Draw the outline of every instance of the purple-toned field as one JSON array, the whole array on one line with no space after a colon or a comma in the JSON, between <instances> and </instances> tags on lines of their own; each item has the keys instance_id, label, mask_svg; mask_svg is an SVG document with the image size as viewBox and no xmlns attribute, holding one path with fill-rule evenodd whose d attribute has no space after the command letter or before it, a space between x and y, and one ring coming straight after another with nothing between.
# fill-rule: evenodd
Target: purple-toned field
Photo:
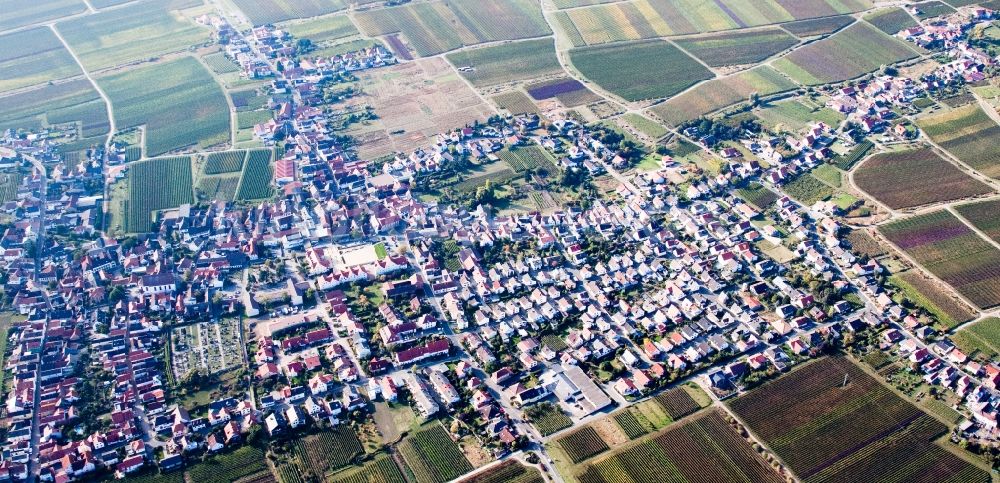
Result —
<instances>
[{"instance_id":1,"label":"purple-toned field","mask_svg":"<svg viewBox=\"0 0 1000 483\"><path fill-rule=\"evenodd\" d=\"M601 98L592 92L578 80L566 78L532 84L526 86L526 90L531 97L536 100L544 100L556 98L566 107L573 107L601 100Z\"/></svg>"},{"instance_id":2,"label":"purple-toned field","mask_svg":"<svg viewBox=\"0 0 1000 483\"><path fill-rule=\"evenodd\" d=\"M988 242L948 211L942 210L932 213L913 217L885 225L879 228L882 234L926 269L948 284L980 308L986 308L1000 305L1000 250Z\"/></svg>"},{"instance_id":3,"label":"purple-toned field","mask_svg":"<svg viewBox=\"0 0 1000 483\"><path fill-rule=\"evenodd\" d=\"M854 174L854 180L859 188L893 209L902 209L986 194L993 192L988 186L966 174L927 147L915 150L878 154L865 161Z\"/></svg>"}]
</instances>

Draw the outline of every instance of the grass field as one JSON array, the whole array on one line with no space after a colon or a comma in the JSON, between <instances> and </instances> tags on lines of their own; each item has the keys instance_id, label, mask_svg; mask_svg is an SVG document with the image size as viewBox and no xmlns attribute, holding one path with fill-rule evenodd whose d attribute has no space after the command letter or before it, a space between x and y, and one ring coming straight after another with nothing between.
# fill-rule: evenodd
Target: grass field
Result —
<instances>
[{"instance_id":1,"label":"grass field","mask_svg":"<svg viewBox=\"0 0 1000 483\"><path fill-rule=\"evenodd\" d=\"M153 156L194 145L204 147L227 142L230 134L229 109L222 89L202 65L195 58L185 57L166 63L152 65L96 79L112 100L118 128L146 125L146 154Z\"/></svg>"},{"instance_id":2,"label":"grass field","mask_svg":"<svg viewBox=\"0 0 1000 483\"><path fill-rule=\"evenodd\" d=\"M799 98L767 105L754 114L762 120L764 124L777 130L799 131L816 122L823 122L829 126L837 126L845 119L843 115L831 109L827 108L812 100Z\"/></svg>"},{"instance_id":3,"label":"grass field","mask_svg":"<svg viewBox=\"0 0 1000 483\"><path fill-rule=\"evenodd\" d=\"M975 317L975 312L965 304L955 300L953 295L946 289L940 288L938 284L917 271L910 270L890 276L890 280L895 286L899 287L907 298L934 316L941 330L948 330Z\"/></svg>"},{"instance_id":4,"label":"grass field","mask_svg":"<svg viewBox=\"0 0 1000 483\"><path fill-rule=\"evenodd\" d=\"M193 203L191 161L190 157L170 157L168 158L157 158L136 162L129 165L127 176L128 184L128 197L123 228L130 233L148 232L151 222L151 212L176 207L182 204ZM170 180L169 184L163 181Z\"/></svg>"},{"instance_id":5,"label":"grass field","mask_svg":"<svg viewBox=\"0 0 1000 483\"><path fill-rule=\"evenodd\" d=\"M0 130L12 128L39 129L50 124L74 121L81 122L83 136L88 137L106 134L110 128L106 105L89 81L81 79L57 84L49 85L27 92L0 98Z\"/></svg>"},{"instance_id":6,"label":"grass field","mask_svg":"<svg viewBox=\"0 0 1000 483\"><path fill-rule=\"evenodd\" d=\"M268 198L273 196L274 190L271 184L273 178L272 151L268 149L259 149L248 152L236 197L237 200L256 200Z\"/></svg>"},{"instance_id":7,"label":"grass field","mask_svg":"<svg viewBox=\"0 0 1000 483\"><path fill-rule=\"evenodd\" d=\"M996 242L1000 243L1000 199L980 202L956 206L955 208L958 214L991 239Z\"/></svg>"},{"instance_id":8,"label":"grass field","mask_svg":"<svg viewBox=\"0 0 1000 483\"><path fill-rule=\"evenodd\" d=\"M768 28L759 30L728 32L712 34L675 40L678 45L693 56L714 67L759 63L774 55L790 48L800 41L780 28Z\"/></svg>"},{"instance_id":9,"label":"grass field","mask_svg":"<svg viewBox=\"0 0 1000 483\"><path fill-rule=\"evenodd\" d=\"M574 66L586 77L610 92L630 101L668 97L672 96L703 80L712 78L714 74L699 63L670 43L660 40L624 43L574 49L570 51L570 58Z\"/></svg>"},{"instance_id":10,"label":"grass field","mask_svg":"<svg viewBox=\"0 0 1000 483\"><path fill-rule=\"evenodd\" d=\"M51 30L45 27L41 27L11 34L0 36L0 45L5 46L0 52L0 93L29 86L55 81L82 74L82 72L69 53Z\"/></svg>"},{"instance_id":11,"label":"grass field","mask_svg":"<svg viewBox=\"0 0 1000 483\"><path fill-rule=\"evenodd\" d=\"M688 121L738 103L748 101L751 95L767 96L792 90L799 87L769 66L764 65L725 77L712 80L699 85L693 89L656 106L651 110L659 117L670 124L675 125Z\"/></svg>"},{"instance_id":12,"label":"grass field","mask_svg":"<svg viewBox=\"0 0 1000 483\"><path fill-rule=\"evenodd\" d=\"M88 9L82 0L46 0L42 1L24 0L0 0L0 12L4 12L0 17L0 31L5 31L24 26L56 19L70 15L84 12Z\"/></svg>"},{"instance_id":13,"label":"grass field","mask_svg":"<svg viewBox=\"0 0 1000 483\"><path fill-rule=\"evenodd\" d=\"M397 7L359 12L355 16L360 28L369 36L379 36L400 32L420 56L430 56L478 43L539 37L552 33L542 15L539 4L530 0L511 0L485 3L478 0L453 0L446 2L415 3Z\"/></svg>"},{"instance_id":14,"label":"grass field","mask_svg":"<svg viewBox=\"0 0 1000 483\"><path fill-rule=\"evenodd\" d=\"M1000 305L1000 250L982 238L949 212L944 210L912 217L881 226L879 230L888 239L911 256L926 269L950 285L980 308L985 308Z\"/></svg>"},{"instance_id":15,"label":"grass field","mask_svg":"<svg viewBox=\"0 0 1000 483\"><path fill-rule=\"evenodd\" d=\"M532 79L562 73L563 70L557 58L553 39L538 39L489 46L447 54L448 59L456 68L471 67L471 71L458 71L461 75L475 85L480 87ZM513 62L517 63L517 68L511 68Z\"/></svg>"},{"instance_id":16,"label":"grass field","mask_svg":"<svg viewBox=\"0 0 1000 483\"><path fill-rule=\"evenodd\" d=\"M976 353L985 359L993 360L1000 356L1000 318L989 317L962 328L951 337L952 341L964 352L968 355Z\"/></svg>"},{"instance_id":17,"label":"grass field","mask_svg":"<svg viewBox=\"0 0 1000 483\"><path fill-rule=\"evenodd\" d=\"M177 10L201 4L193 0L165 0L151 3L140 3L60 22L56 27L90 72L137 61L142 61L161 56L167 53L181 51L208 40L209 30L180 17Z\"/></svg>"},{"instance_id":18,"label":"grass field","mask_svg":"<svg viewBox=\"0 0 1000 483\"><path fill-rule=\"evenodd\" d=\"M897 7L893 8L879 10L865 16L864 19L876 27L889 35L893 35L902 30L919 25L904 9Z\"/></svg>"},{"instance_id":19,"label":"grass field","mask_svg":"<svg viewBox=\"0 0 1000 483\"><path fill-rule=\"evenodd\" d=\"M959 199L991 193L990 187L970 176L939 156L930 147L914 150L877 154L867 159L854 173L854 179L857 187L894 210Z\"/></svg>"},{"instance_id":20,"label":"grass field","mask_svg":"<svg viewBox=\"0 0 1000 483\"><path fill-rule=\"evenodd\" d=\"M430 483L444 483L472 470L472 466L462 453L460 448L453 442L444 428L439 423L433 423L430 427L422 429L407 436L400 444L398 449L418 481Z\"/></svg>"},{"instance_id":21,"label":"grass field","mask_svg":"<svg viewBox=\"0 0 1000 483\"><path fill-rule=\"evenodd\" d=\"M973 104L943 113L918 119L916 124L934 141L964 163L986 175L1000 180L1000 149L994 141L1000 137L1000 128L975 102Z\"/></svg>"},{"instance_id":22,"label":"grass field","mask_svg":"<svg viewBox=\"0 0 1000 483\"><path fill-rule=\"evenodd\" d=\"M918 54L902 41L888 35L867 23L859 22L829 37L799 48L774 62L774 66L800 83L807 85L818 85L852 79L877 69L881 66L895 63L916 57Z\"/></svg>"},{"instance_id":23,"label":"grass field","mask_svg":"<svg viewBox=\"0 0 1000 483\"><path fill-rule=\"evenodd\" d=\"M708 411L680 426L672 427L650 439L618 448L609 456L579 469L578 480L582 483L656 482L734 482L738 481L772 483L779 483L784 481L755 450L723 417L721 411Z\"/></svg>"},{"instance_id":24,"label":"grass field","mask_svg":"<svg viewBox=\"0 0 1000 483\"><path fill-rule=\"evenodd\" d=\"M730 407L786 464L799 478L808 483L832 481L989 481L989 474L939 447L932 442L946 427L891 391L845 358L835 357L815 361L730 402Z\"/></svg>"}]
</instances>

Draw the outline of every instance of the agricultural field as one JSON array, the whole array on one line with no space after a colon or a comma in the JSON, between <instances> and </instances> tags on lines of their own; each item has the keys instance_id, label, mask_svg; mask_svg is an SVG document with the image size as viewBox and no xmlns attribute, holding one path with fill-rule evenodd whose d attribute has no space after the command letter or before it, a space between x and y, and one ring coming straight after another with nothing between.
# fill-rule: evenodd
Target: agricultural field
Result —
<instances>
[{"instance_id":1,"label":"agricultural field","mask_svg":"<svg viewBox=\"0 0 1000 483\"><path fill-rule=\"evenodd\" d=\"M635 404L615 413L611 417L630 441L667 426L677 418L671 416L660 400L654 398ZM700 409L700 406L695 403L695 408ZM679 391L684 391L678 388Z\"/></svg>"},{"instance_id":2,"label":"agricultural field","mask_svg":"<svg viewBox=\"0 0 1000 483\"><path fill-rule=\"evenodd\" d=\"M267 104L268 96L263 94L255 89L246 89L244 90L238 90L229 92L235 108L240 112L258 110L264 108Z\"/></svg>"},{"instance_id":3,"label":"agricultural field","mask_svg":"<svg viewBox=\"0 0 1000 483\"><path fill-rule=\"evenodd\" d=\"M798 82L805 85L819 85L852 79L873 71L884 65L892 64L917 57L918 54L902 41L888 35L867 23L859 22L829 37L804 46L777 60L772 64L779 70L785 73Z\"/></svg>"},{"instance_id":4,"label":"agricultural field","mask_svg":"<svg viewBox=\"0 0 1000 483\"><path fill-rule=\"evenodd\" d=\"M520 91L510 91L494 96L492 99L499 109L505 110L512 114L541 114L540 110L526 94Z\"/></svg>"},{"instance_id":5,"label":"agricultural field","mask_svg":"<svg viewBox=\"0 0 1000 483\"><path fill-rule=\"evenodd\" d=\"M204 173L209 175L238 172L242 170L244 159L247 155L247 151L242 150L230 151L216 152L208 154L205 161Z\"/></svg>"},{"instance_id":6,"label":"agricultural field","mask_svg":"<svg viewBox=\"0 0 1000 483\"><path fill-rule=\"evenodd\" d=\"M296 38L303 38L311 40L315 44L337 40L358 35L360 33L354 25L349 17L345 15L337 15L317 18L313 18L299 22L290 22L280 27Z\"/></svg>"},{"instance_id":7,"label":"agricultural field","mask_svg":"<svg viewBox=\"0 0 1000 483\"><path fill-rule=\"evenodd\" d=\"M738 481L767 482L779 483L784 481L749 443L724 419L720 411L714 410L706 413L680 426L670 428L658 435L637 444L625 446L610 456L581 468L577 478L581 483L618 483L663 481L668 482L688 481L701 483Z\"/></svg>"},{"instance_id":8,"label":"agricultural field","mask_svg":"<svg viewBox=\"0 0 1000 483\"><path fill-rule=\"evenodd\" d=\"M527 408L525 411L532 423L542 436L547 436L569 427L572 425L572 420L562 412L557 405L549 403L542 403Z\"/></svg>"},{"instance_id":9,"label":"agricultural field","mask_svg":"<svg viewBox=\"0 0 1000 483\"><path fill-rule=\"evenodd\" d=\"M234 4L244 13L253 24L260 25L280 22L293 19L315 17L345 9L352 3L361 5L374 3L375 0L251 0L233 0Z\"/></svg>"},{"instance_id":10,"label":"agricultural field","mask_svg":"<svg viewBox=\"0 0 1000 483\"><path fill-rule=\"evenodd\" d=\"M213 200L230 201L234 201L239 188L240 176L239 172L234 174L214 175L208 175L200 177L195 187L198 201L209 201Z\"/></svg>"},{"instance_id":11,"label":"agricultural field","mask_svg":"<svg viewBox=\"0 0 1000 483\"><path fill-rule=\"evenodd\" d=\"M801 38L811 37L821 35L826 35L838 31L854 22L854 18L848 15L825 17L785 23L781 25L787 31Z\"/></svg>"},{"instance_id":12,"label":"agricultural field","mask_svg":"<svg viewBox=\"0 0 1000 483\"><path fill-rule=\"evenodd\" d=\"M585 426L563 437L559 438L556 442L559 446L566 454L569 459L575 464L608 450L609 448L607 444L592 426Z\"/></svg>"},{"instance_id":13,"label":"agricultural field","mask_svg":"<svg viewBox=\"0 0 1000 483\"><path fill-rule=\"evenodd\" d=\"M16 173L0 173L0 203L4 203L16 198L17 190L20 184L21 176Z\"/></svg>"},{"instance_id":14,"label":"agricultural field","mask_svg":"<svg viewBox=\"0 0 1000 483\"><path fill-rule=\"evenodd\" d=\"M767 126L779 131L783 130L797 132L816 122L823 122L830 126L837 126L845 119L843 115L824 106L821 98L817 100L805 97L766 105L761 109L754 114Z\"/></svg>"},{"instance_id":15,"label":"agricultural field","mask_svg":"<svg viewBox=\"0 0 1000 483\"><path fill-rule=\"evenodd\" d=\"M932 140L961 161L980 172L995 179L1000 179L1000 150L994 141L1000 137L1000 127L976 103L947 112L917 119L917 124Z\"/></svg>"},{"instance_id":16,"label":"agricultural field","mask_svg":"<svg viewBox=\"0 0 1000 483\"><path fill-rule=\"evenodd\" d=\"M885 246L881 243L870 233L864 229L856 229L849 232L845 237L854 253L861 256L872 258L880 258L888 253Z\"/></svg>"},{"instance_id":17,"label":"agricultural field","mask_svg":"<svg viewBox=\"0 0 1000 483\"><path fill-rule=\"evenodd\" d=\"M369 36L381 36L400 32L420 56L431 56L463 47L479 43L540 37L552 33L543 17L539 4L530 0L514 0L484 3L477 0L453 0L449 2L416 3L396 7L359 12L354 16L362 31Z\"/></svg>"},{"instance_id":18,"label":"agricultural field","mask_svg":"<svg viewBox=\"0 0 1000 483\"><path fill-rule=\"evenodd\" d=\"M80 69L64 46L50 29L41 27L0 36L0 45L5 46L0 52L0 93L26 87L55 81L83 74Z\"/></svg>"},{"instance_id":19,"label":"agricultural field","mask_svg":"<svg viewBox=\"0 0 1000 483\"><path fill-rule=\"evenodd\" d=\"M921 20L950 14L955 12L955 9L943 2L938 0L932 0L914 4L913 7L917 9L917 17L921 19Z\"/></svg>"},{"instance_id":20,"label":"agricultural field","mask_svg":"<svg viewBox=\"0 0 1000 483\"><path fill-rule=\"evenodd\" d=\"M250 445L244 445L233 451L208 458L198 464L191 467L187 472L189 481L196 481L200 483L230 483L251 475L267 471L265 456L262 450Z\"/></svg>"},{"instance_id":21,"label":"agricultural field","mask_svg":"<svg viewBox=\"0 0 1000 483\"><path fill-rule=\"evenodd\" d=\"M0 0L0 12L4 12L0 19L0 31L5 31L28 25L44 22L75 14L81 13L87 10L86 4L81 0L47 0L43 1L25 0Z\"/></svg>"},{"instance_id":22,"label":"agricultural field","mask_svg":"<svg viewBox=\"0 0 1000 483\"><path fill-rule=\"evenodd\" d=\"M741 102L748 102L752 93L764 97L796 89L798 86L767 65L758 67L725 77L714 79L699 85L684 93L654 107L651 112L672 125L676 125Z\"/></svg>"},{"instance_id":23,"label":"agricultural field","mask_svg":"<svg viewBox=\"0 0 1000 483\"><path fill-rule=\"evenodd\" d=\"M695 57L713 67L718 67L759 63L798 44L799 40L782 29L773 27L764 29L717 33L674 40L676 44Z\"/></svg>"},{"instance_id":24,"label":"agricultural field","mask_svg":"<svg viewBox=\"0 0 1000 483\"><path fill-rule=\"evenodd\" d=\"M810 174L817 179L834 188L839 188L842 186L844 173L834 166L829 164L821 164L810 171Z\"/></svg>"},{"instance_id":25,"label":"agricultural field","mask_svg":"<svg viewBox=\"0 0 1000 483\"><path fill-rule=\"evenodd\" d=\"M222 52L216 52L202 57L202 59L215 74L229 74L239 72L240 68L238 64L229 58Z\"/></svg>"},{"instance_id":26,"label":"agricultural field","mask_svg":"<svg viewBox=\"0 0 1000 483\"><path fill-rule=\"evenodd\" d=\"M889 35L894 35L900 31L909 28L917 26L917 22L903 8L895 7L874 12L865 16L863 19Z\"/></svg>"},{"instance_id":27,"label":"agricultural field","mask_svg":"<svg viewBox=\"0 0 1000 483\"><path fill-rule=\"evenodd\" d=\"M892 283L901 289L906 298L912 301L933 315L941 329L948 330L974 318L976 314L970 307L955 299L951 293L936 282L928 278L918 271L910 270L889 277Z\"/></svg>"},{"instance_id":28,"label":"agricultural field","mask_svg":"<svg viewBox=\"0 0 1000 483\"><path fill-rule=\"evenodd\" d=\"M812 362L729 403L734 412L772 449L799 478L808 483L832 481L989 481L989 474L936 445L931 440L946 431L946 427L891 391L844 357L829 357Z\"/></svg>"},{"instance_id":29,"label":"agricultural field","mask_svg":"<svg viewBox=\"0 0 1000 483\"><path fill-rule=\"evenodd\" d=\"M248 152L244 165L243 172L235 199L245 201L270 198L274 192L271 182L273 178L273 170L272 163L273 151L269 149L256 149Z\"/></svg>"},{"instance_id":30,"label":"agricultural field","mask_svg":"<svg viewBox=\"0 0 1000 483\"><path fill-rule=\"evenodd\" d=\"M330 475L327 480L332 483L406 483L406 480L399 468L390 456L380 455L374 459L365 463L362 468L355 470L347 470ZM283 480L283 483L290 483L288 482Z\"/></svg>"},{"instance_id":31,"label":"agricultural field","mask_svg":"<svg viewBox=\"0 0 1000 483\"><path fill-rule=\"evenodd\" d=\"M889 240L908 254L930 272L950 285L980 308L986 308L1000 304L1000 251L977 234L948 211L943 210L932 213L916 216L882 226L878 229Z\"/></svg>"},{"instance_id":32,"label":"agricultural field","mask_svg":"<svg viewBox=\"0 0 1000 483\"><path fill-rule=\"evenodd\" d=\"M92 72L120 65L156 58L168 53L181 51L208 41L209 31L180 16L178 10L200 5L196 0L164 0L151 3L141 3L104 11L58 23L56 27L88 71Z\"/></svg>"},{"instance_id":33,"label":"agricultural field","mask_svg":"<svg viewBox=\"0 0 1000 483\"><path fill-rule=\"evenodd\" d=\"M814 177L812 174L806 173L784 185L783 189L785 193L808 206L831 197L835 192L833 188Z\"/></svg>"},{"instance_id":34,"label":"agricultural field","mask_svg":"<svg viewBox=\"0 0 1000 483\"><path fill-rule=\"evenodd\" d=\"M516 147L503 150L498 153L499 157L518 173L529 171L543 170L550 174L555 174L559 171L552 156L543 147L536 145L528 145L530 146Z\"/></svg>"},{"instance_id":35,"label":"agricultural field","mask_svg":"<svg viewBox=\"0 0 1000 483\"><path fill-rule=\"evenodd\" d=\"M772 207L779 196L769 189L757 183L752 183L746 187L737 190L737 194L744 200L760 210L766 210Z\"/></svg>"},{"instance_id":36,"label":"agricultural field","mask_svg":"<svg viewBox=\"0 0 1000 483\"><path fill-rule=\"evenodd\" d=\"M630 101L669 97L675 95L701 81L713 78L714 74L695 60L670 43L660 40L623 43L574 49L569 52L570 58L574 67L590 80L612 93Z\"/></svg>"},{"instance_id":37,"label":"agricultural field","mask_svg":"<svg viewBox=\"0 0 1000 483\"><path fill-rule=\"evenodd\" d=\"M325 475L349 464L359 455L364 452L362 445L353 429L346 425L340 425L333 429L302 438L296 440L292 451L305 468L315 475Z\"/></svg>"},{"instance_id":38,"label":"agricultural field","mask_svg":"<svg viewBox=\"0 0 1000 483\"><path fill-rule=\"evenodd\" d=\"M137 233L149 231L152 212L177 207L184 203L193 203L191 161L189 157L181 157L155 158L130 164L127 172L128 192L123 228L130 233ZM163 180L172 180L165 184Z\"/></svg>"},{"instance_id":39,"label":"agricultural field","mask_svg":"<svg viewBox=\"0 0 1000 483\"><path fill-rule=\"evenodd\" d=\"M249 130L253 129L255 125L265 123L269 121L273 118L273 113L269 110L257 110L255 111L241 111L237 112L237 128L240 130Z\"/></svg>"},{"instance_id":40,"label":"agricultural field","mask_svg":"<svg viewBox=\"0 0 1000 483\"><path fill-rule=\"evenodd\" d=\"M532 99L540 101L555 98L564 106L570 108L595 102L600 101L602 98L591 91L580 82L574 79L565 78L561 78L550 81L546 81L530 84L526 86L527 93L531 96Z\"/></svg>"},{"instance_id":41,"label":"agricultural field","mask_svg":"<svg viewBox=\"0 0 1000 483\"><path fill-rule=\"evenodd\" d=\"M194 58L184 57L177 60L135 69L96 79L113 102L116 121L118 128L146 125L146 148L149 156L154 156L195 145L205 147L226 142L230 135L229 108L221 88L203 66Z\"/></svg>"},{"instance_id":42,"label":"agricultural field","mask_svg":"<svg viewBox=\"0 0 1000 483\"><path fill-rule=\"evenodd\" d=\"M981 202L956 206L955 209L959 215L994 241L1000 243L1000 200L990 200Z\"/></svg>"},{"instance_id":43,"label":"agricultural field","mask_svg":"<svg viewBox=\"0 0 1000 483\"><path fill-rule=\"evenodd\" d=\"M636 113L629 112L622 116L622 120L631 127L653 140L657 140L666 136L669 132L663 125L646 117Z\"/></svg>"},{"instance_id":44,"label":"agricultural field","mask_svg":"<svg viewBox=\"0 0 1000 483\"><path fill-rule=\"evenodd\" d=\"M951 337L952 341L964 352L968 355L975 355L982 359L995 360L1000 354L1000 318L988 317L960 329Z\"/></svg>"},{"instance_id":45,"label":"agricultural field","mask_svg":"<svg viewBox=\"0 0 1000 483\"><path fill-rule=\"evenodd\" d=\"M58 123L73 122L81 122L81 134L86 137L106 134L110 128L106 105L98 93L86 78L52 85L45 85L29 92L0 98L0 130L21 128L26 129L38 129Z\"/></svg>"},{"instance_id":46,"label":"agricultural field","mask_svg":"<svg viewBox=\"0 0 1000 483\"><path fill-rule=\"evenodd\" d=\"M544 483L546 480L542 478L537 469L530 467L526 467L516 460L512 459L507 459L501 463L492 467L473 476L459 480L458 483Z\"/></svg>"},{"instance_id":47,"label":"agricultural field","mask_svg":"<svg viewBox=\"0 0 1000 483\"><path fill-rule=\"evenodd\" d=\"M447 55L448 60L458 69L460 74L477 87L483 87L512 82L523 81L563 73L563 70L557 58L553 39L548 38L501 44L455 52ZM516 63L517 68L512 68L512 63Z\"/></svg>"},{"instance_id":48,"label":"agricultural field","mask_svg":"<svg viewBox=\"0 0 1000 483\"><path fill-rule=\"evenodd\" d=\"M932 149L924 147L914 150L877 154L867 159L854 173L854 180L857 187L882 203L893 209L905 209L935 203L950 201L987 194L993 192L990 187L965 173L938 155Z\"/></svg>"},{"instance_id":49,"label":"agricultural field","mask_svg":"<svg viewBox=\"0 0 1000 483\"><path fill-rule=\"evenodd\" d=\"M850 171L853 167L856 164L863 159L874 146L874 143L868 140L864 140L856 145L847 154L835 156L832 161L835 166L844 171Z\"/></svg>"},{"instance_id":50,"label":"agricultural field","mask_svg":"<svg viewBox=\"0 0 1000 483\"><path fill-rule=\"evenodd\" d=\"M663 408L672 419L676 420L692 414L704 406L694 399L685 387L675 387L658 395L655 399Z\"/></svg>"},{"instance_id":51,"label":"agricultural field","mask_svg":"<svg viewBox=\"0 0 1000 483\"><path fill-rule=\"evenodd\" d=\"M429 428L425 428L410 434L400 443L398 448L400 453L418 481L430 483L444 483L473 470L472 466L462 453L460 448L453 442L445 429L439 423L435 423Z\"/></svg>"}]
</instances>

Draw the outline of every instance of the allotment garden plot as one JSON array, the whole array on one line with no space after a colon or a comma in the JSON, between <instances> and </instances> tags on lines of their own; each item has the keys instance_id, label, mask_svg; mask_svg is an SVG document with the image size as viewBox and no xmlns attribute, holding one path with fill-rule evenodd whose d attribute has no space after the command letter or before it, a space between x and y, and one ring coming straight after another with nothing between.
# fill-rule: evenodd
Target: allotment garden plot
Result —
<instances>
[{"instance_id":1,"label":"allotment garden plot","mask_svg":"<svg viewBox=\"0 0 1000 483\"><path fill-rule=\"evenodd\" d=\"M197 369L204 374L214 374L222 372L242 364L241 353L242 342L240 334L240 319L235 318L214 322L204 322L170 329L171 359L172 369L175 379L179 380L192 371Z\"/></svg>"},{"instance_id":2,"label":"allotment garden plot","mask_svg":"<svg viewBox=\"0 0 1000 483\"><path fill-rule=\"evenodd\" d=\"M946 427L888 389L844 357L830 357L810 363L731 402L730 407L748 425L749 429L769 446L799 478L806 482L850 481L989 482L989 474L934 444L932 440L946 431Z\"/></svg>"},{"instance_id":3,"label":"allotment garden plot","mask_svg":"<svg viewBox=\"0 0 1000 483\"><path fill-rule=\"evenodd\" d=\"M939 156L931 148L921 148L914 150L893 152L874 155L865 161L854 174L854 180L858 188L893 209L909 208L928 204L956 200L994 192L990 187L970 176Z\"/></svg>"},{"instance_id":4,"label":"allotment garden plot","mask_svg":"<svg viewBox=\"0 0 1000 483\"><path fill-rule=\"evenodd\" d=\"M917 124L933 141L949 152L959 160L980 172L995 179L1000 179L1000 149L996 142L1000 137L1000 127L977 104L973 103L944 113L918 119Z\"/></svg>"},{"instance_id":5,"label":"allotment garden plot","mask_svg":"<svg viewBox=\"0 0 1000 483\"><path fill-rule=\"evenodd\" d=\"M985 308L1000 305L1000 250L981 237L965 224L949 212L942 211L916 216L882 226L878 229L888 239L931 273L946 282L980 308Z\"/></svg>"}]
</instances>

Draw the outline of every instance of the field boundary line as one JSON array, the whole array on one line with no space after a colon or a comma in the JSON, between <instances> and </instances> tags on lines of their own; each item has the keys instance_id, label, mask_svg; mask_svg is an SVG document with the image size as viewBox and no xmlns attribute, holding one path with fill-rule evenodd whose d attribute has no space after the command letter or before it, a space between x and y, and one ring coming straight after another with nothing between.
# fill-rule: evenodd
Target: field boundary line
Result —
<instances>
[{"instance_id":1,"label":"field boundary line","mask_svg":"<svg viewBox=\"0 0 1000 483\"><path fill-rule=\"evenodd\" d=\"M109 122L109 130L105 144L105 150L110 146L112 139L117 129L113 111L113 105L111 100L91 75L75 52L57 29L54 23L49 23L48 27L60 41L65 49L68 51L83 73L83 76L88 80L104 101L106 105Z\"/></svg>"}]
</instances>

